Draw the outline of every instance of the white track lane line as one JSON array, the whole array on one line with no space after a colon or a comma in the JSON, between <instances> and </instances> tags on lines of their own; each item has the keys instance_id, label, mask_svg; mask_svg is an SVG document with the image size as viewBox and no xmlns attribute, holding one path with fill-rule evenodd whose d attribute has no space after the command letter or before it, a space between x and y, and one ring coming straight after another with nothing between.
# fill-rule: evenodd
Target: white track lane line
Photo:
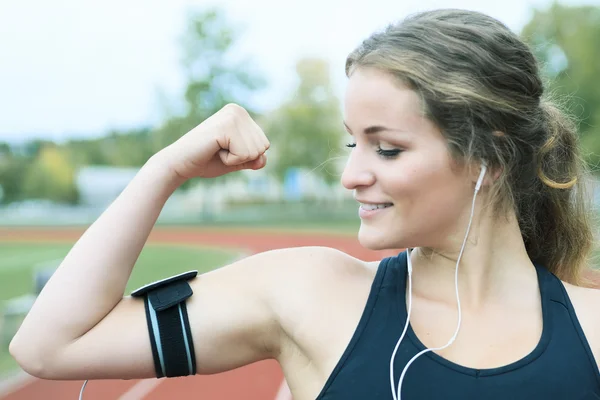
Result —
<instances>
[{"instance_id":1,"label":"white track lane line","mask_svg":"<svg viewBox=\"0 0 600 400\"><path fill-rule=\"evenodd\" d=\"M35 381L35 378L23 371L21 371L9 377L5 377L0 380L0 398L8 395L15 392L20 389Z\"/></svg>"}]
</instances>

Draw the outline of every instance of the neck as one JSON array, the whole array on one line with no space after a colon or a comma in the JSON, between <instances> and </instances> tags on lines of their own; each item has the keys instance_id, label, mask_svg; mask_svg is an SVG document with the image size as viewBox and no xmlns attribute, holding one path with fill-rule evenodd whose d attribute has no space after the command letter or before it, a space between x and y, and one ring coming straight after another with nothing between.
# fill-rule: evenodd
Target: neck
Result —
<instances>
[{"instance_id":1,"label":"neck","mask_svg":"<svg viewBox=\"0 0 600 400\"><path fill-rule=\"evenodd\" d=\"M477 224L473 224L468 240L458 266L458 286L462 305L467 308L478 309L492 303L520 300L514 293L531 293L531 284L537 285L537 275L526 250L515 215L508 219L495 219L490 216L483 216ZM419 248L412 252L411 260L413 265L413 289L416 294L433 300L452 304L456 304L455 279L455 271L466 229L466 225L453 244L437 248Z\"/></svg>"}]
</instances>

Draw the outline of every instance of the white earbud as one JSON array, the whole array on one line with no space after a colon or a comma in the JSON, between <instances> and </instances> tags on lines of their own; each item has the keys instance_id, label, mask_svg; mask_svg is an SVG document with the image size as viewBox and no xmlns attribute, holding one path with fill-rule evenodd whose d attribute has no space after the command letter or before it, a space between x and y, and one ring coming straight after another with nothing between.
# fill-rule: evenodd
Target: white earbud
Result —
<instances>
[{"instance_id":1,"label":"white earbud","mask_svg":"<svg viewBox=\"0 0 600 400\"><path fill-rule=\"evenodd\" d=\"M442 350L450 346L455 340L458 334L461 325L462 317L458 287L458 267L464 251L474 216L475 203L477 195L483 183L484 178L487 171L487 164L484 160L481 166L481 170L474 192L469 222L461 249L457 260L455 272L455 288L458 312L458 318L456 330L454 334L447 344L441 347L435 348L428 348L418 353L407 363L402 372L398 382L397 391L394 382L394 365L393 365L397 350L405 335L409 325L412 305L412 264L410 256L410 249L406 250L407 256L408 284L409 295L407 307L407 317L403 331L394 349L390 362L390 379L392 394L394 400L401 400L401 387L406 373L410 365L420 356L428 352L438 350Z\"/></svg>"},{"instance_id":2,"label":"white earbud","mask_svg":"<svg viewBox=\"0 0 600 400\"><path fill-rule=\"evenodd\" d=\"M480 175L479 176L476 186L475 190L477 193L480 189L483 183L484 178L487 171L487 163L484 161L483 160L481 167Z\"/></svg>"}]
</instances>

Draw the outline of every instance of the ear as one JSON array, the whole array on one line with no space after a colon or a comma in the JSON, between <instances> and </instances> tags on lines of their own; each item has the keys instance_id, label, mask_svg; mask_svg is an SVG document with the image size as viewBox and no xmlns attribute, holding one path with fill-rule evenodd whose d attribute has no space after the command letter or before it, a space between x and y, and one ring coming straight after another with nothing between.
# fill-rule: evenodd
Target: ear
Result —
<instances>
[{"instance_id":1,"label":"ear","mask_svg":"<svg viewBox=\"0 0 600 400\"><path fill-rule=\"evenodd\" d=\"M489 163L485 163L486 167L486 170L481 187L488 187L498 180L502 173L503 169L502 167L492 167ZM471 169L471 179L474 185L476 185L480 177L482 170L482 163L476 163Z\"/></svg>"},{"instance_id":2,"label":"ear","mask_svg":"<svg viewBox=\"0 0 600 400\"><path fill-rule=\"evenodd\" d=\"M477 179L476 186L476 191L480 190L481 186L483 185L487 170L487 162L483 161L481 164L480 168L480 172Z\"/></svg>"},{"instance_id":3,"label":"ear","mask_svg":"<svg viewBox=\"0 0 600 400\"><path fill-rule=\"evenodd\" d=\"M497 181L501 175L504 169L501 165L500 167L495 167L490 175L493 180L493 182Z\"/></svg>"}]
</instances>

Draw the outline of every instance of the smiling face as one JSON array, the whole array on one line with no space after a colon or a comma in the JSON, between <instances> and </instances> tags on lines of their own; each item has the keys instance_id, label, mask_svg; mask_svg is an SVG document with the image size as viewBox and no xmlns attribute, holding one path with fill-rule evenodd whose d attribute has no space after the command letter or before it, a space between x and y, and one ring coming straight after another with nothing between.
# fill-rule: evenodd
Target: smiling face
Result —
<instances>
[{"instance_id":1,"label":"smiling face","mask_svg":"<svg viewBox=\"0 0 600 400\"><path fill-rule=\"evenodd\" d=\"M344 106L345 124L351 136L353 147L342 176L342 183L346 188L354 191L355 198L361 203L370 203L360 206L361 226L358 239L362 245L371 249L392 249L410 247L445 247L462 241L466 224L465 220L470 209L474 186L472 180L452 159L445 139L436 125L423 115L421 102L417 93L402 84L390 74L369 68L358 68L351 73L348 83ZM377 204L379 208L375 210L373 204Z\"/></svg>"}]
</instances>

